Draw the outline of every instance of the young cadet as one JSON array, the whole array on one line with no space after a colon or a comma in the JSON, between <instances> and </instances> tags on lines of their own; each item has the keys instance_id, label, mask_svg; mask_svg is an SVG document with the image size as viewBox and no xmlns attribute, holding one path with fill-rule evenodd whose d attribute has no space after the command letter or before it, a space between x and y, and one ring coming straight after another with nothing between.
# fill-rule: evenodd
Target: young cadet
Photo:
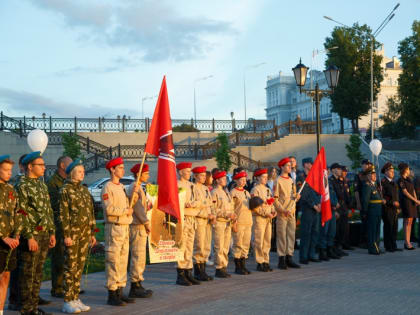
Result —
<instances>
[{"instance_id":1,"label":"young cadet","mask_svg":"<svg viewBox=\"0 0 420 315\"><path fill-rule=\"evenodd\" d=\"M10 276L10 272L16 268L17 257L16 259L17 248L19 244L20 231L22 227L22 215L17 213L17 204L18 200L17 194L12 185L8 184L11 178L14 162L11 160L9 155L1 155L0 160L0 239L0 315L3 315L4 302L5 303Z\"/></svg>"},{"instance_id":2,"label":"young cadet","mask_svg":"<svg viewBox=\"0 0 420 315\"><path fill-rule=\"evenodd\" d=\"M114 306L122 306L126 303L135 303L134 299L129 298L123 294L123 289L126 285L127 279L127 270L129 251L129 226L133 220L133 209L130 208L124 185L120 183L120 179L124 176L124 161L120 156L111 160L105 165L110 174L110 180L106 183L101 192L104 215L105 227L105 247L106 259L105 264L106 286L108 290L108 297L107 304Z\"/></svg>"},{"instance_id":3,"label":"young cadet","mask_svg":"<svg viewBox=\"0 0 420 315\"><path fill-rule=\"evenodd\" d=\"M199 211L196 207L195 195L193 197L193 183L190 182L191 170L192 163L186 162L177 163L177 168L179 176L178 184L178 188L183 188L186 192L184 215L183 238L181 249L183 252L183 259L177 262L177 277L176 284L186 286L199 285L201 281L195 280L192 274L193 262L192 258L193 254L194 242L196 226L196 217Z\"/></svg>"},{"instance_id":4,"label":"young cadet","mask_svg":"<svg viewBox=\"0 0 420 315\"><path fill-rule=\"evenodd\" d=\"M236 221L237 217L234 211L234 207L231 195L226 190L227 180L225 171L215 170L212 175L214 180L214 188L211 192L216 216L216 222L213 226L214 250L214 262L216 270L215 276L221 278L228 278L232 276L227 273L228 259L228 255L231 239L231 223Z\"/></svg>"},{"instance_id":5,"label":"young cadet","mask_svg":"<svg viewBox=\"0 0 420 315\"><path fill-rule=\"evenodd\" d=\"M130 170L136 179L128 188L128 194L131 199L134 193L133 221L130 226L130 265L129 276L131 285L129 297L134 298L150 298L154 291L146 289L142 286L142 281L144 281L144 273L146 262L146 252L147 236L150 232L150 223L147 217L147 212L152 206L150 202L147 199L145 191L145 186L140 185L136 187L137 176L140 176L140 184L146 184L149 178L149 165L144 163L141 174L139 174L141 164L135 164Z\"/></svg>"},{"instance_id":6,"label":"young cadet","mask_svg":"<svg viewBox=\"0 0 420 315\"><path fill-rule=\"evenodd\" d=\"M252 197L256 196L261 198L264 202L263 206L254 210L253 215L253 222L254 242L255 256L257 264L257 271L268 272L272 270L269 264L269 255L271 246L272 224L272 220L277 214L273 205L274 199L270 189L266 186L268 178L267 169L258 169L254 171L254 176L257 180L256 185L252 188L251 193Z\"/></svg>"},{"instance_id":7,"label":"young cadet","mask_svg":"<svg viewBox=\"0 0 420 315\"><path fill-rule=\"evenodd\" d=\"M192 169L194 176L195 182L193 190L199 211L196 218L196 226L193 259L194 257L194 277L200 281L210 281L214 279L206 273L206 265L210 253L211 245L211 235L212 223L215 223L216 217L213 212L213 206L211 194L207 186L205 186L206 178L206 166L199 166Z\"/></svg>"},{"instance_id":8,"label":"young cadet","mask_svg":"<svg viewBox=\"0 0 420 315\"><path fill-rule=\"evenodd\" d=\"M251 239L253 219L252 218L252 213L249 208L250 193L245 188L247 181L247 174L244 170L232 176L236 183L235 187L231 189L230 193L233 199L235 208L235 214L237 215L236 232L233 228L233 252L235 264L235 273L242 275L250 274L250 271L246 268L245 263L248 255Z\"/></svg>"},{"instance_id":9,"label":"young cadet","mask_svg":"<svg viewBox=\"0 0 420 315\"><path fill-rule=\"evenodd\" d=\"M278 165L281 170L280 176L277 179L274 189L274 206L278 214L277 217L276 230L277 252L279 256L278 268L286 270L288 267L293 268L300 268L300 266L293 261L293 257L295 241L296 223L295 217L296 213L296 203L300 197L296 192L296 187L293 180L289 175L292 171L291 160L287 157L279 161Z\"/></svg>"}]
</instances>

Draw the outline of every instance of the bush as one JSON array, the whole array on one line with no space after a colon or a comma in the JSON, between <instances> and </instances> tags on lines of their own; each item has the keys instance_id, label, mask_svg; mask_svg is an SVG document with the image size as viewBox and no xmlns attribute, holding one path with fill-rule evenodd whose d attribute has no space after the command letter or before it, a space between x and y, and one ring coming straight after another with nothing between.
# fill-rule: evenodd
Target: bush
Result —
<instances>
[{"instance_id":1,"label":"bush","mask_svg":"<svg viewBox=\"0 0 420 315\"><path fill-rule=\"evenodd\" d=\"M360 148L362 141L358 135L354 134L352 135L351 135L349 140L349 144L346 144L347 156L352 162L351 169L355 170L361 167L361 161L363 160L363 156L360 150Z\"/></svg>"},{"instance_id":2,"label":"bush","mask_svg":"<svg viewBox=\"0 0 420 315\"><path fill-rule=\"evenodd\" d=\"M217 141L219 145L215 155L217 163L219 169L227 171L229 171L230 168L232 164L230 157L230 150L228 142L228 137L226 134L222 133L217 136Z\"/></svg>"},{"instance_id":3,"label":"bush","mask_svg":"<svg viewBox=\"0 0 420 315\"><path fill-rule=\"evenodd\" d=\"M173 132L199 132L199 130L193 126L185 123L182 124L174 127L172 129Z\"/></svg>"}]
</instances>

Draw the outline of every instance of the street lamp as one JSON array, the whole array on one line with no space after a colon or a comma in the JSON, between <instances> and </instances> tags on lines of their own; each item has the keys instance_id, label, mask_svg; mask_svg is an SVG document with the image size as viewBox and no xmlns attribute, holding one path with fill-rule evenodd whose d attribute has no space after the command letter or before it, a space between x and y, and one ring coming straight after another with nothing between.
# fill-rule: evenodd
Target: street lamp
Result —
<instances>
[{"instance_id":1,"label":"street lamp","mask_svg":"<svg viewBox=\"0 0 420 315\"><path fill-rule=\"evenodd\" d=\"M245 125L246 123L247 118L246 105L246 74L247 70L253 69L261 66L265 64L266 64L266 62L263 62L253 65L246 66L244 70L243 80L244 96L244 111Z\"/></svg>"},{"instance_id":2,"label":"street lamp","mask_svg":"<svg viewBox=\"0 0 420 315\"><path fill-rule=\"evenodd\" d=\"M197 82L206 80L213 77L213 75L209 75L207 76L195 79L194 82L194 127L196 127L197 116L196 115L196 84Z\"/></svg>"},{"instance_id":3,"label":"street lamp","mask_svg":"<svg viewBox=\"0 0 420 315\"><path fill-rule=\"evenodd\" d=\"M307 73L309 68L302 63L300 58L299 64L291 70L293 71L296 83L299 88L300 93L304 92L315 101L316 109L316 118L317 150L318 154L321 148L320 143L320 110L319 108L322 97L330 95L336 87L338 83L339 73L339 69L335 66L329 66L324 72L328 86L331 90L323 90L319 89L319 85L317 81L314 89L305 89L301 88L305 85L307 77Z\"/></svg>"},{"instance_id":4,"label":"street lamp","mask_svg":"<svg viewBox=\"0 0 420 315\"><path fill-rule=\"evenodd\" d=\"M373 112L373 59L374 43L376 38L379 34L391 20L395 15L395 13L394 13L400 5L400 3L397 3L393 9L374 32L370 35L371 39L370 64L370 88L371 92L370 99L371 121L371 139L374 139L374 133ZM324 16L324 18L338 24L350 29L353 28L328 16Z\"/></svg>"}]
</instances>

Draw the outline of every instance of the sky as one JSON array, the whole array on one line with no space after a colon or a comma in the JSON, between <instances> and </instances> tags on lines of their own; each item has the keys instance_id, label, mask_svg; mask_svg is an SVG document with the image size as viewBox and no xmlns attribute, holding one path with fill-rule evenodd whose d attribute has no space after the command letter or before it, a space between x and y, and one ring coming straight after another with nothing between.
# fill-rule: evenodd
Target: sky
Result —
<instances>
[{"instance_id":1,"label":"sky","mask_svg":"<svg viewBox=\"0 0 420 315\"><path fill-rule=\"evenodd\" d=\"M389 0L318 1L250 0L44 0L1 0L0 5L0 108L7 116L40 116L44 113L53 117L115 117L124 114L133 118L142 118L142 103L145 117L152 117L163 76L166 75L172 119L191 119L194 115L194 86L196 93L197 119L229 119L232 111L235 119L244 119L244 77L246 82L247 118L264 119L266 102L265 89L267 77L281 73L292 76L292 69L300 59L308 66L320 70L324 68L325 54L321 52L312 60L313 49L322 50L324 41L336 25L322 16L329 16L349 26L356 22L369 25L374 31L398 2ZM411 34L411 25L415 19L420 19L420 0L401 0L395 16L376 39L385 45L387 57L398 56L398 42ZM257 67L249 67L263 63Z\"/></svg>"}]
</instances>

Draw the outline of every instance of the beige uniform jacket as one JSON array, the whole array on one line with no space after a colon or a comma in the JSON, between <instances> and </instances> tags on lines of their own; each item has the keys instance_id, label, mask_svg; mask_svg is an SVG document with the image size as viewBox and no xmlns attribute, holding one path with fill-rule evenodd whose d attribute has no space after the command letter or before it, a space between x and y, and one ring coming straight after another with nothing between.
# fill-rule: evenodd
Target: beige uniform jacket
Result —
<instances>
[{"instance_id":1,"label":"beige uniform jacket","mask_svg":"<svg viewBox=\"0 0 420 315\"><path fill-rule=\"evenodd\" d=\"M296 196L296 188L293 182L293 179L289 177L285 177L279 176L276 182L274 189L274 197L275 199L274 206L277 212L282 213L289 211L294 215L296 208L296 204L295 200Z\"/></svg>"},{"instance_id":2,"label":"beige uniform jacket","mask_svg":"<svg viewBox=\"0 0 420 315\"><path fill-rule=\"evenodd\" d=\"M199 211L197 215L197 217L203 218L205 219L214 212L213 207L213 200L211 194L209 190L205 185L199 184L194 184L193 189L192 189L195 199L195 203L196 207Z\"/></svg>"},{"instance_id":3,"label":"beige uniform jacket","mask_svg":"<svg viewBox=\"0 0 420 315\"><path fill-rule=\"evenodd\" d=\"M247 225L251 226L253 223L251 210L249 208L249 201L251 197L248 191L244 189L233 188L230 192L234 202L234 211L238 218L237 223L241 225Z\"/></svg>"},{"instance_id":4,"label":"beige uniform jacket","mask_svg":"<svg viewBox=\"0 0 420 315\"><path fill-rule=\"evenodd\" d=\"M267 200L271 198L273 198L273 196L270 189L266 186L261 184L257 184L252 188L251 192L251 196L257 196L261 198L264 202L263 206L258 209L253 210L253 215L257 215L259 216L266 217L271 213L272 213L274 209L274 205L268 205Z\"/></svg>"},{"instance_id":5,"label":"beige uniform jacket","mask_svg":"<svg viewBox=\"0 0 420 315\"><path fill-rule=\"evenodd\" d=\"M139 199L138 199L133 208L133 220L132 224L135 225L144 224L148 223L148 219L147 216L146 211L148 204L147 200L146 195L143 190L144 189L140 187L137 191ZM134 182L129 186L128 191L129 198L131 199L133 192L135 182Z\"/></svg>"},{"instance_id":6,"label":"beige uniform jacket","mask_svg":"<svg viewBox=\"0 0 420 315\"><path fill-rule=\"evenodd\" d=\"M197 216L199 213L199 209L196 208L197 204L196 197L193 190L194 184L191 182L178 180L178 188L182 188L186 191L186 195L185 202L190 204L190 207L185 207L184 210L184 215L189 216Z\"/></svg>"},{"instance_id":7,"label":"beige uniform jacket","mask_svg":"<svg viewBox=\"0 0 420 315\"><path fill-rule=\"evenodd\" d=\"M125 190L124 185L120 183L119 184L115 184L110 181L108 181L105 185L102 190L101 196L102 202L102 207L104 211L104 217L105 223L114 223L124 225L130 225L133 219L132 215L127 215L127 210L129 207L129 202Z\"/></svg>"},{"instance_id":8,"label":"beige uniform jacket","mask_svg":"<svg viewBox=\"0 0 420 315\"><path fill-rule=\"evenodd\" d=\"M215 214L217 219L217 221L224 222L229 222L231 214L234 213L234 207L232 198L229 192L221 188L214 188L211 193L212 194L213 202L215 210Z\"/></svg>"}]
</instances>

